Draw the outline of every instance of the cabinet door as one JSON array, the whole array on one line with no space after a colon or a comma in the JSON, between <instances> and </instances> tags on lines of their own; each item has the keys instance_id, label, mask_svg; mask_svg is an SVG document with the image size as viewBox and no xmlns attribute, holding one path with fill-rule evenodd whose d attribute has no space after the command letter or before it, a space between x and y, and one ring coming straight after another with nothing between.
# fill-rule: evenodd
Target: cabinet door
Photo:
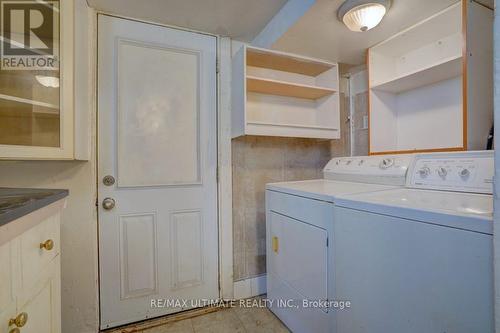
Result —
<instances>
[{"instance_id":1,"label":"cabinet door","mask_svg":"<svg viewBox=\"0 0 500 333\"><path fill-rule=\"evenodd\" d=\"M0 158L15 159L46 158L68 159L73 157L74 142L73 117L73 1L50 0L43 3L32 1L15 3L4 1L0 3L2 19L11 22L9 29L2 29L4 44L1 52L0 75Z\"/></svg>"},{"instance_id":2,"label":"cabinet door","mask_svg":"<svg viewBox=\"0 0 500 333\"><path fill-rule=\"evenodd\" d=\"M45 270L40 274L40 278L33 288L21 292L17 302L18 306L17 314L24 312L28 315L28 319L26 325L21 329L22 333L60 333L61 331L60 276L60 256L57 256L54 260L47 265Z\"/></svg>"},{"instance_id":3,"label":"cabinet door","mask_svg":"<svg viewBox=\"0 0 500 333\"><path fill-rule=\"evenodd\" d=\"M327 300L327 231L321 228L272 212L270 215L271 220L270 237L272 253L268 254L268 260L270 260L270 273L287 284L306 299L311 300Z\"/></svg>"},{"instance_id":4,"label":"cabinet door","mask_svg":"<svg viewBox=\"0 0 500 333\"><path fill-rule=\"evenodd\" d=\"M13 282L13 271L14 269L12 244L10 242L0 246L0 333L5 333L9 332L9 319L15 317L16 313L16 305Z\"/></svg>"}]
</instances>

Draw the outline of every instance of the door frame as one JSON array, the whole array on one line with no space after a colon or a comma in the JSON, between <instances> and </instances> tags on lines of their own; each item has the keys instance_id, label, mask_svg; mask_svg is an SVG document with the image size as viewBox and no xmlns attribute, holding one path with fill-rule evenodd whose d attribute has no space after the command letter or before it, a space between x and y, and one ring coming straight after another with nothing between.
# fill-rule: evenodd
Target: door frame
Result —
<instances>
[{"instance_id":1,"label":"door frame","mask_svg":"<svg viewBox=\"0 0 500 333\"><path fill-rule=\"evenodd\" d=\"M193 30L117 15L105 11L93 10L91 24L92 38L91 42L94 52L91 53L92 73L92 89L95 93L93 100L93 131L96 138L94 142L94 151L96 184L100 182L98 172L98 141L97 124L99 111L97 106L98 96L97 76L98 72L97 64L98 58L97 46L98 40L98 16L103 15L184 31L216 37L217 50L216 87L216 125L217 131L216 135L217 163L217 214L218 236L218 262L219 298L226 300L232 300L234 295L233 266L233 240L232 217L232 182L231 133L231 38ZM96 188L96 200L95 213L97 217L97 228L99 228L99 215L98 210L99 196L98 188ZM99 325L100 327L100 276L97 282ZM100 266L99 257L99 237L98 235L96 254L97 252L98 271ZM99 236L99 229L95 231Z\"/></svg>"}]
</instances>

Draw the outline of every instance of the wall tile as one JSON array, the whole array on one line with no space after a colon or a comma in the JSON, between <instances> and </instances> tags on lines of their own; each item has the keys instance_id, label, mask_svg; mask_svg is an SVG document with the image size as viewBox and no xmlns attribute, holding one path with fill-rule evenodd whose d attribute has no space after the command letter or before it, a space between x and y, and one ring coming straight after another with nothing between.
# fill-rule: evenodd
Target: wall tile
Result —
<instances>
[{"instance_id":1,"label":"wall tile","mask_svg":"<svg viewBox=\"0 0 500 333\"><path fill-rule=\"evenodd\" d=\"M321 140L273 137L246 136L232 140L233 164L233 237L234 259L234 279L239 280L263 274L265 273L265 232L266 228L265 217L265 184L275 182L321 178L323 168L330 158L331 140Z\"/></svg>"}]
</instances>

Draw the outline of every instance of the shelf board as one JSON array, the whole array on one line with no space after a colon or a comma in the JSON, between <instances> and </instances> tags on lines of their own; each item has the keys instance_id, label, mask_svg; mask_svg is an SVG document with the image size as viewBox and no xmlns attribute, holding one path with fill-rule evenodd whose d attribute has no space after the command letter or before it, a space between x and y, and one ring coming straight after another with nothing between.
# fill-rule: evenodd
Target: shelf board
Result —
<instances>
[{"instance_id":1,"label":"shelf board","mask_svg":"<svg viewBox=\"0 0 500 333\"><path fill-rule=\"evenodd\" d=\"M304 125L280 123L263 122L255 121L248 121L246 124L245 134L250 135L263 135L267 136L290 137L317 138L315 139L339 139L339 130L335 128L324 126Z\"/></svg>"},{"instance_id":2,"label":"shelf board","mask_svg":"<svg viewBox=\"0 0 500 333\"><path fill-rule=\"evenodd\" d=\"M439 63L421 70L405 74L390 80L379 83L372 84L371 89L394 93L399 93L414 89L456 77L462 74L462 55L446 59Z\"/></svg>"},{"instance_id":3,"label":"shelf board","mask_svg":"<svg viewBox=\"0 0 500 333\"><path fill-rule=\"evenodd\" d=\"M246 77L248 91L265 94L299 98L315 100L335 93L335 90L331 89L306 85L274 80L251 76Z\"/></svg>"},{"instance_id":4,"label":"shelf board","mask_svg":"<svg viewBox=\"0 0 500 333\"><path fill-rule=\"evenodd\" d=\"M32 111L33 113L54 114L59 114L59 106L52 104L33 100L14 96L2 94L0 94L0 99L6 100L8 101L22 103L34 106L37 106L42 107L48 109L46 110L38 110Z\"/></svg>"},{"instance_id":5,"label":"shelf board","mask_svg":"<svg viewBox=\"0 0 500 333\"><path fill-rule=\"evenodd\" d=\"M264 50L256 48L247 48L247 65L257 67L306 75L311 76L316 76L334 67L336 65L330 63L318 61L316 60L300 56L295 56L277 51Z\"/></svg>"},{"instance_id":6,"label":"shelf board","mask_svg":"<svg viewBox=\"0 0 500 333\"><path fill-rule=\"evenodd\" d=\"M286 127L301 128L312 129L325 130L329 130L336 131L337 129L333 127L322 126L312 125L301 125L297 124L277 123L266 122L252 121L248 121L247 124L254 125L269 126Z\"/></svg>"}]
</instances>

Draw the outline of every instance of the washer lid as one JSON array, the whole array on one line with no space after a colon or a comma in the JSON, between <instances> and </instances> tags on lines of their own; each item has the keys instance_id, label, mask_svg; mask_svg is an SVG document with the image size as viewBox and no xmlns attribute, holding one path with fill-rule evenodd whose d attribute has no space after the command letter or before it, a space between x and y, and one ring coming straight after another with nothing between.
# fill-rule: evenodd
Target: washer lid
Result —
<instances>
[{"instance_id":1,"label":"washer lid","mask_svg":"<svg viewBox=\"0 0 500 333\"><path fill-rule=\"evenodd\" d=\"M387 190L395 188L394 186L389 186L373 184L357 183L350 182L321 180L312 180L288 182L266 184L266 189L278 192L315 199L330 202L334 202L334 200L338 195L342 195L366 192Z\"/></svg>"},{"instance_id":2,"label":"washer lid","mask_svg":"<svg viewBox=\"0 0 500 333\"><path fill-rule=\"evenodd\" d=\"M403 188L385 191L341 196L337 198L335 202L337 206L387 215L444 226L485 233L492 234L493 206L493 199L492 195L481 194L424 190Z\"/></svg>"}]
</instances>

